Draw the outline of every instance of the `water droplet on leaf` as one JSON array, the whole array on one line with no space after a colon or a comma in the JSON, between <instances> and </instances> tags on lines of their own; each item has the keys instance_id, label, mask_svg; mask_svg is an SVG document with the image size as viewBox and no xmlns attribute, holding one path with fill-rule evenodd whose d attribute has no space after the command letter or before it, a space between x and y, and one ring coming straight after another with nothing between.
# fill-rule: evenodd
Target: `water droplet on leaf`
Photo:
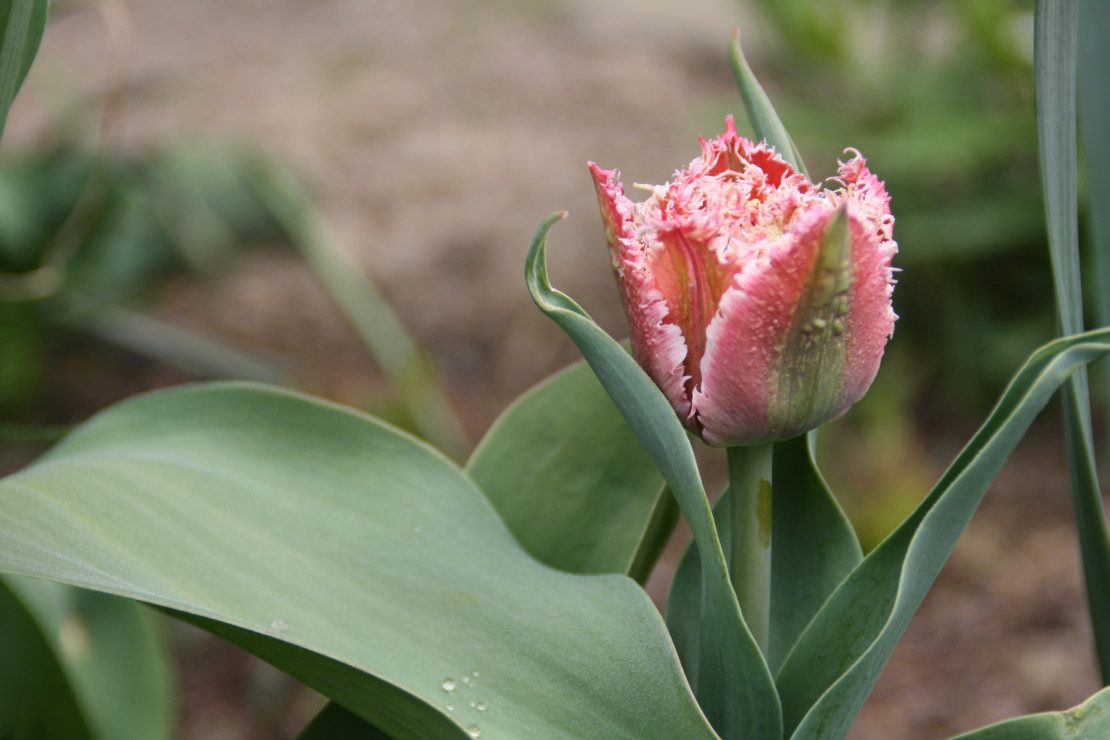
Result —
<instances>
[{"instance_id":1,"label":"water droplet on leaf","mask_svg":"<svg viewBox=\"0 0 1110 740\"><path fill-rule=\"evenodd\" d=\"M451 692L457 688L457 684L455 680L451 678L447 678L442 681L441 686L444 691Z\"/></svg>"}]
</instances>

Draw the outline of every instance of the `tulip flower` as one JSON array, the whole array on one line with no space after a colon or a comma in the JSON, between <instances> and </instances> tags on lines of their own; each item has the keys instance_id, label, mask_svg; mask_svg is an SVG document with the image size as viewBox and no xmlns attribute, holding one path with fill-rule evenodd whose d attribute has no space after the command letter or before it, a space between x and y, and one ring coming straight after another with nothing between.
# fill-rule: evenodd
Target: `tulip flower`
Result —
<instances>
[{"instance_id":1,"label":"tulip flower","mask_svg":"<svg viewBox=\"0 0 1110 740\"><path fill-rule=\"evenodd\" d=\"M634 357L664 393L687 428L715 446L757 445L795 436L843 414L871 385L897 318L890 305L894 281L891 260L896 251L888 194L857 151L824 187L811 182L764 144L754 144L738 134L730 116L724 133L713 141L701 140L702 154L668 184L651 187L649 199L638 204L627 198L617 172L589 164L597 190L611 257L629 324Z\"/></svg>"}]
</instances>

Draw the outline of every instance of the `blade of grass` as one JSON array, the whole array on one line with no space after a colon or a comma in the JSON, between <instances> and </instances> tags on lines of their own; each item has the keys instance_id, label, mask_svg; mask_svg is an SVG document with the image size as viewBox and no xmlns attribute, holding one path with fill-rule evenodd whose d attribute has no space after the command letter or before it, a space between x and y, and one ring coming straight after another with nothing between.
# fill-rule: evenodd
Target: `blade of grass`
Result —
<instances>
[{"instance_id":1,"label":"blade of grass","mask_svg":"<svg viewBox=\"0 0 1110 740\"><path fill-rule=\"evenodd\" d=\"M1079 8L1075 0L1037 0L1035 24L1036 113L1049 245L1057 299L1058 328L1062 336L1082 332L1083 322L1078 236L1077 174L1076 57ZM1074 505L1097 658L1104 684L1110 683L1110 574L1110 541L1097 480L1092 443L1089 392L1084 369L1074 374L1062 390L1066 441Z\"/></svg>"}]
</instances>

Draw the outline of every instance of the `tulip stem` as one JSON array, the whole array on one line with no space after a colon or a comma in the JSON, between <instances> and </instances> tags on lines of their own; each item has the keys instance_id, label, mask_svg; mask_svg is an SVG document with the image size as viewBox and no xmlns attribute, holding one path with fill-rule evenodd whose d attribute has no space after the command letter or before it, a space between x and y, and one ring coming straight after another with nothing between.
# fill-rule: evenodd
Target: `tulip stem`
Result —
<instances>
[{"instance_id":1,"label":"tulip stem","mask_svg":"<svg viewBox=\"0 0 1110 740\"><path fill-rule=\"evenodd\" d=\"M731 528L730 575L745 622L765 656L768 649L771 588L772 444L745 447L732 447L727 449L730 480Z\"/></svg>"}]
</instances>

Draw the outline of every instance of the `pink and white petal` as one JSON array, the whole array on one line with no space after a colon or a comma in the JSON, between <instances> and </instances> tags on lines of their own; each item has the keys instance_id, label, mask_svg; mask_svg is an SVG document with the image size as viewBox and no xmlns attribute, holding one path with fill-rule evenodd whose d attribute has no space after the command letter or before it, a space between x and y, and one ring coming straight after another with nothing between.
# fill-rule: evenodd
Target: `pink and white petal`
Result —
<instances>
[{"instance_id":1,"label":"pink and white petal","mask_svg":"<svg viewBox=\"0 0 1110 740\"><path fill-rule=\"evenodd\" d=\"M847 340L843 394L845 406L853 404L863 396L875 378L889 338L893 335L896 317L891 304L894 283L891 259L896 250L896 244L890 240L881 240L873 222L857 217L853 214L849 221L852 245L853 282L845 333Z\"/></svg>"},{"instance_id":2,"label":"pink and white petal","mask_svg":"<svg viewBox=\"0 0 1110 740\"><path fill-rule=\"evenodd\" d=\"M603 170L592 161L587 164L594 182L606 234L606 238L614 268L618 267L620 262L621 241L633 237L636 229L633 222L634 204L626 196L617 170Z\"/></svg>"},{"instance_id":3,"label":"pink and white petal","mask_svg":"<svg viewBox=\"0 0 1110 740\"><path fill-rule=\"evenodd\" d=\"M669 308L661 293L650 286L650 277L645 271L637 269L626 273L624 297L630 326L630 335L634 359L660 388L682 420L687 422L691 414L691 404L685 387L687 378L684 369L687 347L680 327L667 321Z\"/></svg>"}]
</instances>

